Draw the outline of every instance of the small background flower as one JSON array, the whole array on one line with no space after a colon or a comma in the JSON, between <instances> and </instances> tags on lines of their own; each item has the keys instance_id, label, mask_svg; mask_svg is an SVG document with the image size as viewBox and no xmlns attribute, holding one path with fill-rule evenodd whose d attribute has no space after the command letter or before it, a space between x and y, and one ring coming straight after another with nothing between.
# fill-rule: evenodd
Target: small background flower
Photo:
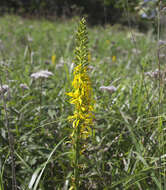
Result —
<instances>
[{"instance_id":1,"label":"small background flower","mask_svg":"<svg viewBox=\"0 0 166 190\"><path fill-rule=\"evenodd\" d=\"M42 78L48 78L48 77L53 75L53 73L47 70L43 70L39 71L35 73L31 74L31 77L35 79Z\"/></svg>"}]
</instances>

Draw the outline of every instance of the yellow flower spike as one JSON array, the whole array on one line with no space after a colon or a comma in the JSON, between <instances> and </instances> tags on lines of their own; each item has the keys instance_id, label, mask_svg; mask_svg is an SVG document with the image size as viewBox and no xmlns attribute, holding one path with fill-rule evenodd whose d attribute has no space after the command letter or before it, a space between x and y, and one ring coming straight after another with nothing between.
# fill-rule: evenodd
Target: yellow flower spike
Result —
<instances>
[{"instance_id":1,"label":"yellow flower spike","mask_svg":"<svg viewBox=\"0 0 166 190\"><path fill-rule=\"evenodd\" d=\"M51 61L54 66L56 59L56 55L54 55L56 54L52 55L51 60Z\"/></svg>"},{"instance_id":2,"label":"yellow flower spike","mask_svg":"<svg viewBox=\"0 0 166 190\"><path fill-rule=\"evenodd\" d=\"M74 105L74 111L73 115L68 117L68 120L73 124L72 126L71 141L73 151L71 152L74 152L73 157L72 164L74 168L74 172L73 177L74 181L72 182L72 186L74 190L79 190L80 183L81 183L80 179L80 175L81 169L79 166L81 163L80 159L79 159L81 154L83 154L86 149L87 140L92 134L92 129L93 119L94 117L92 113L93 109L93 99L92 94L93 96L90 78L87 71L88 69L88 65L91 59L91 55L88 50L87 44L88 40L87 35L85 18L84 20L83 18L80 22L77 34L76 35L76 42L77 46L75 49L75 60L74 58L75 67L73 73L72 92L66 93L70 98L69 102Z\"/></svg>"}]
</instances>

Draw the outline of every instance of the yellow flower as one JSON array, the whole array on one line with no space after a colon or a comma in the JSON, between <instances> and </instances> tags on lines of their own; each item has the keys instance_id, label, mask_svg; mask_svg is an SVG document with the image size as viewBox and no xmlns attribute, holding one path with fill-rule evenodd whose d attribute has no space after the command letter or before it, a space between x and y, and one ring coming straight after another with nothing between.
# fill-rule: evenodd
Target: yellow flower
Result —
<instances>
[{"instance_id":1,"label":"yellow flower","mask_svg":"<svg viewBox=\"0 0 166 190\"><path fill-rule=\"evenodd\" d=\"M116 56L112 56L112 61L115 62L116 60Z\"/></svg>"},{"instance_id":2,"label":"yellow flower","mask_svg":"<svg viewBox=\"0 0 166 190\"><path fill-rule=\"evenodd\" d=\"M106 42L109 46L110 43L110 40L106 40Z\"/></svg>"},{"instance_id":3,"label":"yellow flower","mask_svg":"<svg viewBox=\"0 0 166 190\"><path fill-rule=\"evenodd\" d=\"M56 55L55 54L51 56L53 57L51 59L53 66L55 63L56 59Z\"/></svg>"}]
</instances>

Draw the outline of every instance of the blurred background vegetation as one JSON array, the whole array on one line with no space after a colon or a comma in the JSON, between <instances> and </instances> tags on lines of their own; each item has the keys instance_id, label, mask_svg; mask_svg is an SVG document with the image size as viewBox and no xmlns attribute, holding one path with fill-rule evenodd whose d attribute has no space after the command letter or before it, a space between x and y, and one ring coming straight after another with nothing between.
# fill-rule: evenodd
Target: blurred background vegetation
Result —
<instances>
[{"instance_id":1,"label":"blurred background vegetation","mask_svg":"<svg viewBox=\"0 0 166 190\"><path fill-rule=\"evenodd\" d=\"M145 30L150 25L147 25L147 20L155 17L156 12L155 8L159 1L157 0L98 0L46 0L1 0L0 10L1 14L8 13L16 13L20 15L29 15L38 16L42 16L52 19L50 18L60 17L69 18L76 15L78 16L85 15L88 17L88 22L91 24L104 24L108 23L113 24L115 23L128 24L128 19L130 16L130 23L132 26L136 26L140 29Z\"/></svg>"}]
</instances>

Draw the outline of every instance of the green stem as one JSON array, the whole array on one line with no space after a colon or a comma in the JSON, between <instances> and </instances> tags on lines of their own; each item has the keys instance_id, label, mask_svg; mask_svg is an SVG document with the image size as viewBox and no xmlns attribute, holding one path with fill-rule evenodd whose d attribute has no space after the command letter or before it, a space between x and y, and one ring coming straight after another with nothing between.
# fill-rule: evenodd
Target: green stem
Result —
<instances>
[{"instance_id":1,"label":"green stem","mask_svg":"<svg viewBox=\"0 0 166 190\"><path fill-rule=\"evenodd\" d=\"M74 190L79 190L80 175L79 168L80 151L80 141L79 143L80 139L79 137L80 135L80 129L78 125L75 133L75 141L73 147L74 145Z\"/></svg>"},{"instance_id":2,"label":"green stem","mask_svg":"<svg viewBox=\"0 0 166 190\"><path fill-rule=\"evenodd\" d=\"M41 114L42 104L42 97L43 83L43 79L41 77L40 84L40 112Z\"/></svg>"}]
</instances>

